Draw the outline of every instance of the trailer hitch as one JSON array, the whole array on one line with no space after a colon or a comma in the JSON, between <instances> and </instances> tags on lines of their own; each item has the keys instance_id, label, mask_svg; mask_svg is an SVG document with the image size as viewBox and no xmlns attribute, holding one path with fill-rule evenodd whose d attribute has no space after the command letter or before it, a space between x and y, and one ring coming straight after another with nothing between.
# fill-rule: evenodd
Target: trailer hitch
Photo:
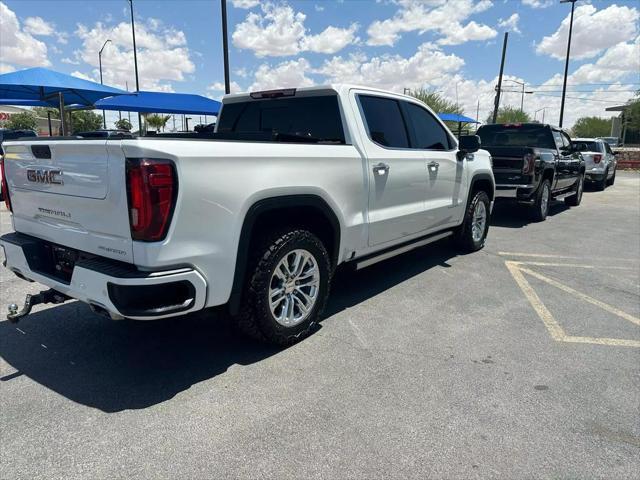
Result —
<instances>
[{"instance_id":1,"label":"trailer hitch","mask_svg":"<svg viewBox=\"0 0 640 480\"><path fill-rule=\"evenodd\" d=\"M29 314L33 306L40 304L52 303L55 304L60 304L68 300L71 298L53 289L48 289L50 290L41 291L37 294L32 295L27 293L24 305L22 309L18 312L18 305L14 303L8 306L9 313L7 315L7 320L12 323L16 323L23 317Z\"/></svg>"}]
</instances>

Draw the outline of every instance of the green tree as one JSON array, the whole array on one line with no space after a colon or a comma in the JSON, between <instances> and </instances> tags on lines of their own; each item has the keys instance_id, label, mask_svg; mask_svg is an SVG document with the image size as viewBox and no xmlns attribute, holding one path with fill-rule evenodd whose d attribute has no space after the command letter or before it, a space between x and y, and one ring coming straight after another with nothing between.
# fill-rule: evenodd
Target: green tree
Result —
<instances>
[{"instance_id":1,"label":"green tree","mask_svg":"<svg viewBox=\"0 0 640 480\"><path fill-rule=\"evenodd\" d=\"M9 129L22 130L36 130L37 125L36 115L32 112L26 111L24 112L16 113L12 114L6 122L5 127Z\"/></svg>"},{"instance_id":2,"label":"green tree","mask_svg":"<svg viewBox=\"0 0 640 480\"><path fill-rule=\"evenodd\" d=\"M451 113L462 114L463 112L462 108L454 102L447 99L437 92L432 90L422 89L410 91L410 95L421 101L427 105L436 113Z\"/></svg>"},{"instance_id":3,"label":"green tree","mask_svg":"<svg viewBox=\"0 0 640 480\"><path fill-rule=\"evenodd\" d=\"M158 131L162 129L163 131L168 121L172 117L169 115L165 115L154 114L146 116L146 123L150 126L154 128Z\"/></svg>"},{"instance_id":4,"label":"green tree","mask_svg":"<svg viewBox=\"0 0 640 480\"><path fill-rule=\"evenodd\" d=\"M51 112L51 118L54 119L59 119L60 117L59 113L59 109L54 107L33 107L32 111L34 112L37 117L43 118L47 118L47 113Z\"/></svg>"},{"instance_id":5,"label":"green tree","mask_svg":"<svg viewBox=\"0 0 640 480\"><path fill-rule=\"evenodd\" d=\"M123 118L118 120L115 123L115 127L120 130L131 131L132 127L131 123L128 119L124 118Z\"/></svg>"},{"instance_id":6,"label":"green tree","mask_svg":"<svg viewBox=\"0 0 640 480\"><path fill-rule=\"evenodd\" d=\"M629 102L629 107L626 111L625 114L627 126L628 129L636 131L640 131L640 90L636 93L636 97Z\"/></svg>"},{"instance_id":7,"label":"green tree","mask_svg":"<svg viewBox=\"0 0 640 480\"><path fill-rule=\"evenodd\" d=\"M517 108L509 106L505 106L500 108L499 107L496 123L524 123L531 122L531 118L529 114ZM492 123L492 114L486 119L486 123Z\"/></svg>"},{"instance_id":8,"label":"green tree","mask_svg":"<svg viewBox=\"0 0 640 480\"><path fill-rule=\"evenodd\" d=\"M103 120L101 115L89 110L80 110L78 111L74 111L70 113L71 117L71 124L74 133L81 132L91 131L100 129L102 126Z\"/></svg>"},{"instance_id":9,"label":"green tree","mask_svg":"<svg viewBox=\"0 0 640 480\"><path fill-rule=\"evenodd\" d=\"M577 120L571 130L575 137L598 137L609 136L611 129L611 120L594 116L587 117L582 117Z\"/></svg>"}]
</instances>

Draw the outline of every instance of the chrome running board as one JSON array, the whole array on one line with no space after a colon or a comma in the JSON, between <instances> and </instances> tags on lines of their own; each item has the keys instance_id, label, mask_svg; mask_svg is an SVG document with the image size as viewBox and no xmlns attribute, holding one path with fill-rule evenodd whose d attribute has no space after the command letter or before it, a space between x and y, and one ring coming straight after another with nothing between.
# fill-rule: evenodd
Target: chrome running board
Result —
<instances>
[{"instance_id":1,"label":"chrome running board","mask_svg":"<svg viewBox=\"0 0 640 480\"><path fill-rule=\"evenodd\" d=\"M453 235L453 231L444 231L446 232L437 233L402 245L398 247L393 247L381 253L375 253L370 256L354 260L356 271L393 257L421 247Z\"/></svg>"}]
</instances>

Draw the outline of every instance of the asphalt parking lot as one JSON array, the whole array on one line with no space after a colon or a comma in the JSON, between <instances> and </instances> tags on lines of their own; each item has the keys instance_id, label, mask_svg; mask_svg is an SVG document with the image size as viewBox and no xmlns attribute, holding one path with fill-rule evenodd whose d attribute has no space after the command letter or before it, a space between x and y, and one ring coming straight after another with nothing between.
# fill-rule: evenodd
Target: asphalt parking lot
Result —
<instances>
[{"instance_id":1,"label":"asphalt parking lot","mask_svg":"<svg viewBox=\"0 0 640 480\"><path fill-rule=\"evenodd\" d=\"M544 224L530 223L506 205L497 205L485 250L461 257L444 242L430 246L356 273L341 272L335 281L325 320L313 337L282 351L237 338L227 325L203 316L150 323L113 322L92 314L88 307L75 302L40 309L16 325L0 321L0 478L474 478L639 478L640 466L640 174L619 171L615 185L602 192L586 191L581 207L568 209L558 201ZM40 289L1 269L2 307ZM2 232L9 229L9 214L2 210Z\"/></svg>"}]
</instances>

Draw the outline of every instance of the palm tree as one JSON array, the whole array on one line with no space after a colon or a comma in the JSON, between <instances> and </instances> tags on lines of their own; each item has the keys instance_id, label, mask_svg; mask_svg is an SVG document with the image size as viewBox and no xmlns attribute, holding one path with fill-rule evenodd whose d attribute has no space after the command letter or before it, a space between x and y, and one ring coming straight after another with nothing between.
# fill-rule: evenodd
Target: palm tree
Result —
<instances>
[{"instance_id":1,"label":"palm tree","mask_svg":"<svg viewBox=\"0 0 640 480\"><path fill-rule=\"evenodd\" d=\"M158 131L161 129L164 131L166 124L171 117L171 115L165 115L153 114L145 116L146 122L148 125L154 128Z\"/></svg>"}]
</instances>

